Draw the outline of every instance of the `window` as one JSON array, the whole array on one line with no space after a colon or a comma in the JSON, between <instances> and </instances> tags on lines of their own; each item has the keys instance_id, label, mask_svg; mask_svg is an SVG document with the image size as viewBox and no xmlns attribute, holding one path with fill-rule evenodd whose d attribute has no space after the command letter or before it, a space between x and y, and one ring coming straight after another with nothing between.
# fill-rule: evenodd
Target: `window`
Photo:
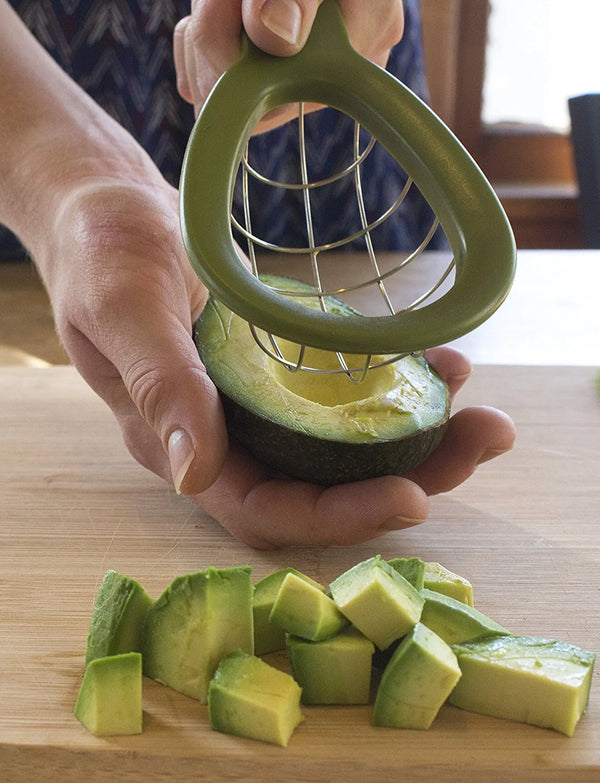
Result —
<instances>
[{"instance_id":1,"label":"window","mask_svg":"<svg viewBox=\"0 0 600 783\"><path fill-rule=\"evenodd\" d=\"M461 139L493 184L511 220L519 247L576 247L581 245L576 181L570 137L565 126L566 97L560 92L580 89L563 85L563 77L583 55L592 57L583 41L591 40L594 30L595 4L587 0L572 0L567 4L552 0L421 0L425 55L433 107ZM549 103L531 64L540 61L539 45L549 58L544 74L555 67L562 74L560 91L554 76L544 79L552 89L554 105L563 105L561 117L548 109ZM520 95L526 97L518 102L528 110L517 109L513 99ZM586 65L576 68L588 78L591 68ZM559 46L553 37L557 29L563 35ZM529 113L534 104L543 106L533 114ZM600 80L600 67L593 67ZM565 55L570 43L571 57Z\"/></svg>"},{"instance_id":2,"label":"window","mask_svg":"<svg viewBox=\"0 0 600 783\"><path fill-rule=\"evenodd\" d=\"M598 39L597 26L590 18L594 4L587 0L572 0L566 5L563 0L491 0L483 91L482 120L485 126L500 123L521 124L540 127L568 134L570 124L567 103L569 96L600 91L600 64L597 53Z\"/></svg>"}]
</instances>

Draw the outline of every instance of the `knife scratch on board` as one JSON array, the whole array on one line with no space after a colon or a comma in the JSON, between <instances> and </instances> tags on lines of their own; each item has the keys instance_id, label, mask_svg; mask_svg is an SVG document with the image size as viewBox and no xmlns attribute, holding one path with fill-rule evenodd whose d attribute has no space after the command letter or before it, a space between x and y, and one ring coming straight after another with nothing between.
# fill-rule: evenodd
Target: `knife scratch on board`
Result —
<instances>
[{"instance_id":1,"label":"knife scratch on board","mask_svg":"<svg viewBox=\"0 0 600 783\"><path fill-rule=\"evenodd\" d=\"M102 568L104 567L109 554L112 548L114 542L121 527L121 520L119 520L116 525L108 542L105 550L100 564Z\"/></svg>"}]
</instances>

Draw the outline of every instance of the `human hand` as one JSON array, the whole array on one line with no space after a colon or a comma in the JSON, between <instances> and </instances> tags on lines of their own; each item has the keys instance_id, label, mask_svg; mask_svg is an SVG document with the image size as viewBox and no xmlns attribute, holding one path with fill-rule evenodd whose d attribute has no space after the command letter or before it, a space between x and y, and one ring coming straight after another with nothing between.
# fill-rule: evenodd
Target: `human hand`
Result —
<instances>
[{"instance_id":1,"label":"human hand","mask_svg":"<svg viewBox=\"0 0 600 783\"><path fill-rule=\"evenodd\" d=\"M178 89L183 98L194 105L196 112L200 110L210 91L223 72L238 59L241 53L241 34L244 29L258 47L273 55L288 56L298 52L306 42L321 0L241 0L231 3L224 3L220 0L192 0L192 13L179 22L174 32L174 56L177 75ZM364 56L385 67L391 48L402 38L404 22L402 1L398 0L338 0L353 46ZM265 130L292 117L296 110L282 110L260 122L257 131Z\"/></svg>"},{"instance_id":2,"label":"human hand","mask_svg":"<svg viewBox=\"0 0 600 783\"><path fill-rule=\"evenodd\" d=\"M88 179L81 185L72 187L55 217L52 232L36 255L52 303L57 330L74 365L93 390L109 405L121 428L126 446L141 465L179 486L185 474L185 487L197 492L211 485L219 473L227 451L227 436L219 398L200 361L191 336L193 323L204 307L208 293L190 266L180 238L177 191L149 169L145 183L106 178Z\"/></svg>"}]
</instances>

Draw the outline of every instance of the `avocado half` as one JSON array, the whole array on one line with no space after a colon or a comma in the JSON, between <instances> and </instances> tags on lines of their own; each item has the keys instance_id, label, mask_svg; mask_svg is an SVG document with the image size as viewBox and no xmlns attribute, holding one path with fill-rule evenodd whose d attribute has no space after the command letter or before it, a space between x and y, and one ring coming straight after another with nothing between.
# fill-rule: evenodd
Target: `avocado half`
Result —
<instances>
[{"instance_id":1,"label":"avocado half","mask_svg":"<svg viewBox=\"0 0 600 783\"><path fill-rule=\"evenodd\" d=\"M269 357L256 342L247 323L217 300L211 297L195 326L194 337L199 353L208 373L220 392L229 434L262 462L291 477L323 485L335 485L389 474L403 475L421 464L440 443L449 417L450 403L447 386L423 359L411 356L369 371L363 381L354 384L344 374L316 373L303 370L291 372L281 363ZM320 368L340 368L335 353L307 347L303 363ZM312 291L310 286L288 278L267 276L260 278L266 283L281 290ZM278 344L287 360L297 361L298 346L278 338ZM338 312L357 313L351 306L331 297L327 304ZM348 367L360 367L365 358L345 354ZM296 300L314 307L314 297L300 298Z\"/></svg>"}]
</instances>

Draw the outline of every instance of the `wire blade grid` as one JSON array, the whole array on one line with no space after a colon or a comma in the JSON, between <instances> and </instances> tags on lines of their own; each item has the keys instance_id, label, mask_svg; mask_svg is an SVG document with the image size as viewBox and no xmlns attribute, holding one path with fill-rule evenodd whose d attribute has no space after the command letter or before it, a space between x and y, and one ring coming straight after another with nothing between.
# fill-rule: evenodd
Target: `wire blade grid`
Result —
<instances>
[{"instance_id":1,"label":"wire blade grid","mask_svg":"<svg viewBox=\"0 0 600 783\"><path fill-rule=\"evenodd\" d=\"M448 245L438 219L415 184L383 146L353 118L329 107L321 111L329 112L334 125L346 124L345 131L324 143L309 134L312 115L299 102L297 120L289 122L288 152L295 156L295 160L274 178L267 171L258 169L252 155L252 142L267 143L268 135L255 137L247 145L240 164L232 210L232 227L235 236L248 257L253 274L259 277L275 262L278 270L291 268L293 277L311 285L311 292L273 288L276 292L287 297L313 298L311 305L327 312L332 296L351 305L368 300L370 311L364 315L394 315L401 311L416 309L434 300L452 285L456 267L455 258L444 251L441 271L438 254L437 264L428 263L424 250L447 250ZM298 345L296 354L291 357L287 341L285 353L278 337L249 324L253 337L265 353L291 371L343 374L352 382L361 383L370 370L399 360L408 354L380 355L351 355L335 352L336 361L326 367L315 366L306 345ZM410 247L392 253L379 250L383 242L389 242L390 229L383 224L395 220L395 242L410 243ZM383 206L380 192L375 199L379 212L374 214L367 189L375 168L380 174L376 187L385 189ZM270 235L283 222L295 244L279 245ZM353 250L363 262L360 269L349 269L342 253ZM425 261L426 269L416 275L425 288L415 296L413 267ZM347 138L346 150L340 151L340 135ZM345 235L331 235L343 223ZM410 275L411 285L403 286L402 278ZM319 162L311 167L310 159L316 154Z\"/></svg>"}]
</instances>

